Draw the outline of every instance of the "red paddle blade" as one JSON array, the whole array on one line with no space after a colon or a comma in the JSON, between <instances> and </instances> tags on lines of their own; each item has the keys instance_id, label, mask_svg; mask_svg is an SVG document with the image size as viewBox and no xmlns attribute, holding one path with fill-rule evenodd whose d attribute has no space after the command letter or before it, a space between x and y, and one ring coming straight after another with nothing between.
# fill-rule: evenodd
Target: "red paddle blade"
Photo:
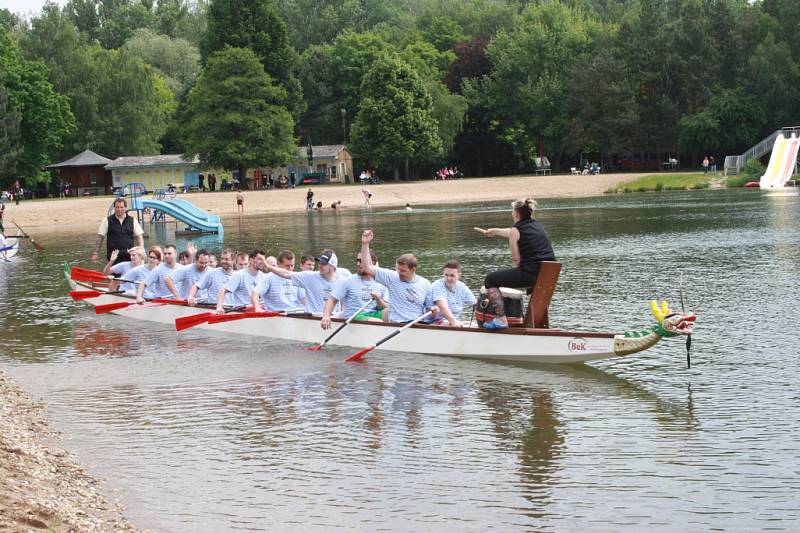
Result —
<instances>
[{"instance_id":1,"label":"red paddle blade","mask_svg":"<svg viewBox=\"0 0 800 533\"><path fill-rule=\"evenodd\" d=\"M70 291L69 294L74 300L79 300L98 297L104 294L98 291L88 290L83 291Z\"/></svg>"},{"instance_id":2,"label":"red paddle blade","mask_svg":"<svg viewBox=\"0 0 800 533\"><path fill-rule=\"evenodd\" d=\"M159 298L154 298L150 300L153 303L166 304L177 305L181 305L185 306L189 303L185 300L167 299Z\"/></svg>"},{"instance_id":3,"label":"red paddle blade","mask_svg":"<svg viewBox=\"0 0 800 533\"><path fill-rule=\"evenodd\" d=\"M207 322L209 318L213 316L213 313L205 312L189 316L176 318L175 323L176 331L181 331Z\"/></svg>"},{"instance_id":4,"label":"red paddle blade","mask_svg":"<svg viewBox=\"0 0 800 533\"><path fill-rule=\"evenodd\" d=\"M74 266L71 272L70 277L73 281L92 282L108 282L109 278L101 273L87 270L80 269L76 269Z\"/></svg>"},{"instance_id":5,"label":"red paddle blade","mask_svg":"<svg viewBox=\"0 0 800 533\"><path fill-rule=\"evenodd\" d=\"M242 319L253 318L266 318L285 315L285 313L279 312L243 312L243 313L220 315L216 315L209 318L208 322L210 324L233 321Z\"/></svg>"},{"instance_id":6,"label":"red paddle blade","mask_svg":"<svg viewBox=\"0 0 800 533\"><path fill-rule=\"evenodd\" d=\"M369 352L375 348L375 344L371 346L366 348L360 351L353 354L344 360L346 362L352 362L359 361Z\"/></svg>"},{"instance_id":7,"label":"red paddle blade","mask_svg":"<svg viewBox=\"0 0 800 533\"><path fill-rule=\"evenodd\" d=\"M323 347L322 343L317 345L309 347L307 347L306 350L311 351L320 351Z\"/></svg>"},{"instance_id":8,"label":"red paddle blade","mask_svg":"<svg viewBox=\"0 0 800 533\"><path fill-rule=\"evenodd\" d=\"M95 314L102 314L125 308L131 305L135 304L135 302L118 302L114 303L99 305L95 307Z\"/></svg>"}]
</instances>

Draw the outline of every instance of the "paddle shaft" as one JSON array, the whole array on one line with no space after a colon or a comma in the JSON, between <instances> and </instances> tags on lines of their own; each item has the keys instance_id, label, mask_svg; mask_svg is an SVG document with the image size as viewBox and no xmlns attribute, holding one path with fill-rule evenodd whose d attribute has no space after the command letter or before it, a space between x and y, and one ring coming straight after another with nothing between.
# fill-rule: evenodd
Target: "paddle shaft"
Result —
<instances>
[{"instance_id":1,"label":"paddle shaft","mask_svg":"<svg viewBox=\"0 0 800 533\"><path fill-rule=\"evenodd\" d=\"M41 245L31 237L16 223L14 219L10 221L17 227L24 237L28 238L34 246L38 251L43 251L44 247Z\"/></svg>"},{"instance_id":2,"label":"paddle shaft","mask_svg":"<svg viewBox=\"0 0 800 533\"><path fill-rule=\"evenodd\" d=\"M368 352L388 341L407 329L428 317L433 313L429 311L423 315L408 323L401 328L397 330L370 346L348 357L345 361L348 362L361 360Z\"/></svg>"},{"instance_id":3,"label":"paddle shaft","mask_svg":"<svg viewBox=\"0 0 800 533\"><path fill-rule=\"evenodd\" d=\"M371 299L366 302L352 315L332 333L323 341L318 345L316 347L312 347L312 349L321 349L335 336L345 327L353 321L355 317L363 311L368 306L372 303Z\"/></svg>"}]
</instances>

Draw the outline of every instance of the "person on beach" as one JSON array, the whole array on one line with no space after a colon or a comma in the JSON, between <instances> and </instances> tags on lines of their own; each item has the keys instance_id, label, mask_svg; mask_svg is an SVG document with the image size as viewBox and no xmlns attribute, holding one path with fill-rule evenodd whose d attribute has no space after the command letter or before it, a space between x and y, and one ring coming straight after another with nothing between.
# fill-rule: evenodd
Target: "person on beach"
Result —
<instances>
[{"instance_id":1,"label":"person on beach","mask_svg":"<svg viewBox=\"0 0 800 533\"><path fill-rule=\"evenodd\" d=\"M143 230L138 221L127 213L127 201L123 198L116 198L113 203L113 214L103 219L98 230L94 251L91 258L93 262L97 263L100 246L105 238L107 250L107 259L110 259L113 250L118 250L118 254L115 260L116 263L131 260L128 250L134 246L134 240L136 246L144 249Z\"/></svg>"},{"instance_id":2,"label":"person on beach","mask_svg":"<svg viewBox=\"0 0 800 533\"><path fill-rule=\"evenodd\" d=\"M360 311L354 320L371 321L384 321L384 316L388 313L389 301L388 289L375 281L373 276L365 271L360 252L356 258L357 274L336 283L326 302L320 324L322 329L331 329L331 316L337 304L341 302L342 308L342 318L348 319L356 313L366 302L371 301L370 305ZM370 257L373 265L378 265L377 259L374 252L370 251Z\"/></svg>"},{"instance_id":3,"label":"person on beach","mask_svg":"<svg viewBox=\"0 0 800 533\"><path fill-rule=\"evenodd\" d=\"M487 237L500 237L507 238L512 258L515 264L514 268L495 271L486 275L484 282L488 297L495 311L495 319L483 324L486 329L504 329L509 326L505 314L503 298L499 287L520 288L534 287L542 261L556 261L549 237L541 223L533 218L536 202L532 197L513 201L511 215L514 225L509 228L493 228L487 229L473 228Z\"/></svg>"},{"instance_id":4,"label":"person on beach","mask_svg":"<svg viewBox=\"0 0 800 533\"><path fill-rule=\"evenodd\" d=\"M703 169L704 174L706 174L708 172L709 164L710 163L709 160L708 156L705 156L701 164Z\"/></svg>"},{"instance_id":5,"label":"person on beach","mask_svg":"<svg viewBox=\"0 0 800 533\"><path fill-rule=\"evenodd\" d=\"M413 321L430 310L434 316L439 312L439 308L433 304L431 284L426 278L416 275L418 263L415 256L409 253L399 256L396 260L395 270L386 269L373 264L370 253L370 244L374 237L373 230L364 230L361 238L362 242L361 255L363 271L373 276L375 281L387 287L390 304L388 322L405 323Z\"/></svg>"},{"instance_id":6,"label":"person on beach","mask_svg":"<svg viewBox=\"0 0 800 533\"><path fill-rule=\"evenodd\" d=\"M433 324L457 327L462 327L461 316L465 307L474 305L477 300L474 294L467 285L460 281L461 269L460 263L454 259L445 263L443 270L443 277L432 284L432 295L433 301L439 308L439 313L433 317Z\"/></svg>"},{"instance_id":7,"label":"person on beach","mask_svg":"<svg viewBox=\"0 0 800 533\"><path fill-rule=\"evenodd\" d=\"M314 194L312 190L310 188L307 192L306 199L306 209L309 210L313 209L314 204L313 199Z\"/></svg>"},{"instance_id":8,"label":"person on beach","mask_svg":"<svg viewBox=\"0 0 800 533\"><path fill-rule=\"evenodd\" d=\"M365 187L363 187L361 191L364 197L364 202L366 206L370 206L370 200L372 196L372 193Z\"/></svg>"},{"instance_id":9,"label":"person on beach","mask_svg":"<svg viewBox=\"0 0 800 533\"><path fill-rule=\"evenodd\" d=\"M236 195L237 212L242 213L244 212L244 196L241 190L237 190Z\"/></svg>"},{"instance_id":10,"label":"person on beach","mask_svg":"<svg viewBox=\"0 0 800 533\"><path fill-rule=\"evenodd\" d=\"M291 280L294 286L305 289L307 302L305 308L307 312L321 316L324 310L325 303L336 282L350 276L351 272L344 268L338 268L338 259L333 249L325 249L318 258L319 266L319 271L310 271L293 272L281 267L266 266L267 270L283 278Z\"/></svg>"}]
</instances>

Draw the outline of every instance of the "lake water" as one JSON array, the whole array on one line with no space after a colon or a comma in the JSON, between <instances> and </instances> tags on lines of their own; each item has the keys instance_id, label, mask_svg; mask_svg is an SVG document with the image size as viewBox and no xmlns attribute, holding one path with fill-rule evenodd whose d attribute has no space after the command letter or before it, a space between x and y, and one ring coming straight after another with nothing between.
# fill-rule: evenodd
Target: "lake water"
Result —
<instances>
[{"instance_id":1,"label":"lake water","mask_svg":"<svg viewBox=\"0 0 800 533\"><path fill-rule=\"evenodd\" d=\"M60 267L64 260L87 267L93 236L35 234L47 251L24 250L15 263L0 265L0 326L4 339L0 362L29 392L46 401L52 426L65 434L67 447L120 498L136 526L164 532L386 530L411 531L616 531L797 530L800 524L800 410L797 314L800 244L800 197L764 197L758 192L741 190L650 194L541 202L538 218L546 225L564 269L550 312L553 327L619 331L651 325L647 300L662 296L678 307L677 277L683 272L686 306L698 314L691 369L686 369L683 339L671 339L646 352L589 366L525 366L375 351L364 365L342 363L347 347L309 353L303 344L190 332L93 313L68 298ZM445 259L460 259L468 286L478 287L486 270L510 264L504 240L488 240L470 230L474 226L507 226L511 222L506 204L400 210L350 208L341 211L226 220L225 245L235 248L293 249L298 255L336 247L342 265L352 269L362 228L374 227L379 258L387 266L399 252L414 251L421 260L420 274L436 279ZM172 227L150 229L150 242L173 241ZM220 249L213 236L197 244Z\"/></svg>"}]
</instances>

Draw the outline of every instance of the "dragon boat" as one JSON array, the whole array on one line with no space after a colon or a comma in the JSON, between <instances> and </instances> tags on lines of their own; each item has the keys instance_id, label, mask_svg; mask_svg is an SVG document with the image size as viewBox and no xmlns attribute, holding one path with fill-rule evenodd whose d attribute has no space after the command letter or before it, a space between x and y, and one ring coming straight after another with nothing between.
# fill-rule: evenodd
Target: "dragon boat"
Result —
<instances>
[{"instance_id":1,"label":"dragon boat","mask_svg":"<svg viewBox=\"0 0 800 533\"><path fill-rule=\"evenodd\" d=\"M14 257L19 253L20 245L22 237L19 233L16 237L6 237L6 244L0 248L0 262L11 262Z\"/></svg>"},{"instance_id":2,"label":"dragon boat","mask_svg":"<svg viewBox=\"0 0 800 533\"><path fill-rule=\"evenodd\" d=\"M524 322L520 326L498 331L489 331L479 328L459 328L416 324L385 342L387 336L402 329L404 324L353 321L330 340L327 345L359 348L381 342L381 350L500 361L544 363L581 363L624 356L646 350L665 338L692 334L696 317L690 313L672 311L666 301L649 303L656 323L648 328L620 333L606 332L570 331L548 327L547 310L555 283L551 275L555 269L544 265L532 294ZM131 296L106 292L95 283L77 281L69 266L65 264L65 275L73 290L72 297L93 307L99 312L111 309L111 313L128 320L143 320L173 326L196 316L200 318L192 329L227 333L233 335L247 335L310 343L318 343L331 333L321 330L318 317L307 315L282 315L265 313L258 317L248 318L254 314L236 310L226 313L224 322L210 323L202 318L210 316L209 309L158 300L137 304ZM344 321L333 319L340 324Z\"/></svg>"}]
</instances>

